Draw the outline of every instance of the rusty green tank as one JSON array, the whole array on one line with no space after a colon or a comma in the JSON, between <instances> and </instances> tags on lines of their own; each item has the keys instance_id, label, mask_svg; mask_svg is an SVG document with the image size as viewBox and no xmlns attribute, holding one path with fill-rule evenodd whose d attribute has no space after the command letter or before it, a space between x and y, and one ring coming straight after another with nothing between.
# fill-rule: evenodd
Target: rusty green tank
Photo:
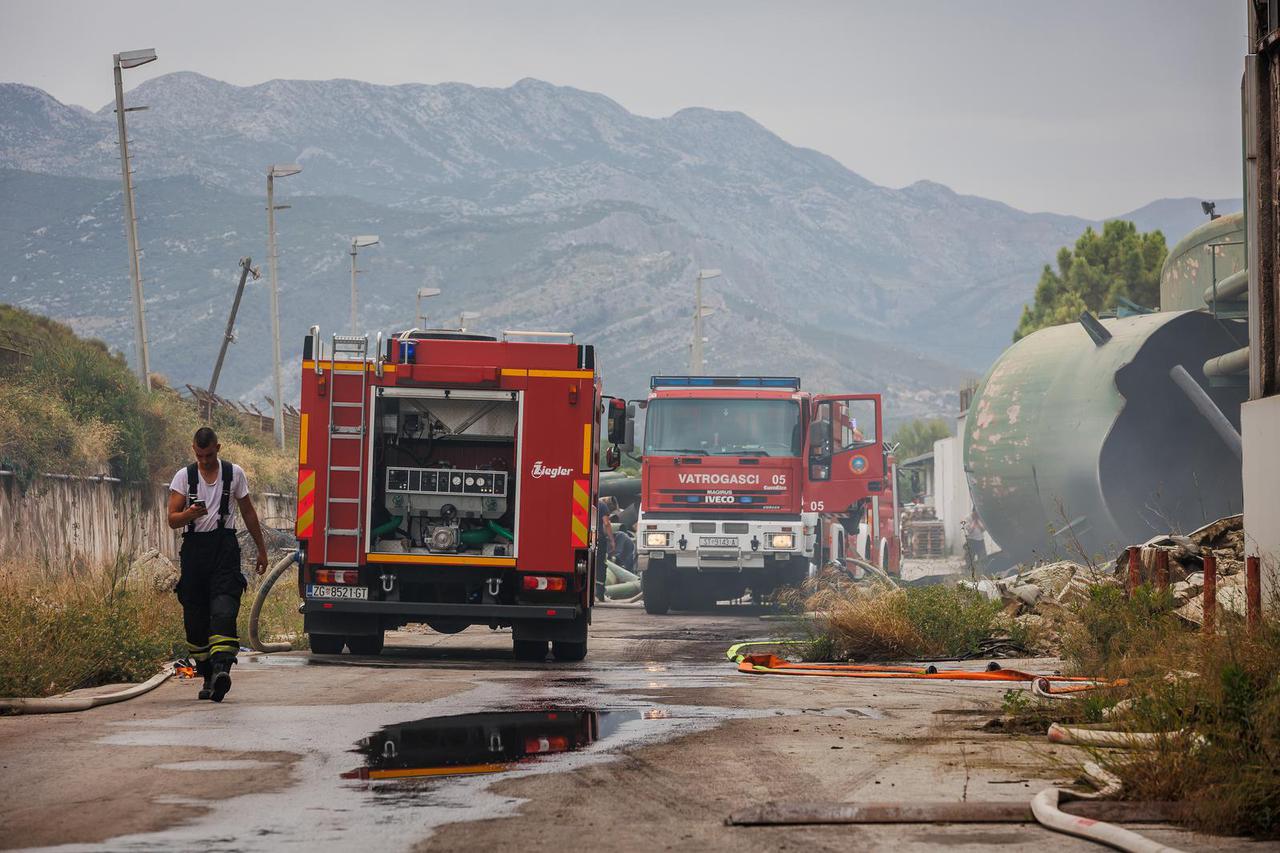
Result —
<instances>
[{"instance_id":1,"label":"rusty green tank","mask_svg":"<svg viewBox=\"0 0 1280 853\"><path fill-rule=\"evenodd\" d=\"M1164 312L1097 321L1092 336L1084 324L1076 323L1036 331L1001 354L975 393L964 427L965 467L974 503L1007 564L1040 558L1112 556L1117 549L1161 532L1192 529L1209 520L1241 510L1240 464L1230 445L1230 429L1239 430L1239 408L1246 395L1242 387L1212 387L1201 368L1207 359L1241 347L1241 323L1220 321L1204 310ZM1176 383L1179 365L1196 387L1185 390ZM1214 424L1204 411L1216 407L1225 419Z\"/></svg>"}]
</instances>

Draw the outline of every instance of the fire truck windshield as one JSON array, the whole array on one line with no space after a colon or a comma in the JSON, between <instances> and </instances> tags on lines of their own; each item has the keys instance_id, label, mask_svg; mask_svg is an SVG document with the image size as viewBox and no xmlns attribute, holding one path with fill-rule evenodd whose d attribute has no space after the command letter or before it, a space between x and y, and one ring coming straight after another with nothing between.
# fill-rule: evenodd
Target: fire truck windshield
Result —
<instances>
[{"instance_id":1,"label":"fire truck windshield","mask_svg":"<svg viewBox=\"0 0 1280 853\"><path fill-rule=\"evenodd\" d=\"M797 402L789 400L668 398L651 400L647 407L644 454L666 456L687 454L712 455L800 456L801 451L800 407Z\"/></svg>"}]
</instances>

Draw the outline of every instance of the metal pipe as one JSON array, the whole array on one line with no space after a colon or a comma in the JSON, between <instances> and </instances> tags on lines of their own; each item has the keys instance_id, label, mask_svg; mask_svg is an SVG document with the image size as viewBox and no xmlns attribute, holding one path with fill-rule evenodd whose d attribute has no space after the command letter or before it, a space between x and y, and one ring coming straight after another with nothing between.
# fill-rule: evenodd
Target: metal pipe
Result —
<instances>
[{"instance_id":1,"label":"metal pipe","mask_svg":"<svg viewBox=\"0 0 1280 853\"><path fill-rule=\"evenodd\" d=\"M1205 304L1211 306L1216 302L1235 301L1242 297L1247 296L1248 286L1248 269L1242 269L1228 276L1221 281L1206 288L1203 294Z\"/></svg>"},{"instance_id":2,"label":"metal pipe","mask_svg":"<svg viewBox=\"0 0 1280 853\"><path fill-rule=\"evenodd\" d=\"M1211 552L1206 552L1203 557L1203 587L1202 604L1203 620L1202 627L1205 635L1212 636L1216 633L1216 605L1217 569L1216 558Z\"/></svg>"},{"instance_id":3,"label":"metal pipe","mask_svg":"<svg viewBox=\"0 0 1280 853\"><path fill-rule=\"evenodd\" d=\"M1246 624L1250 630L1257 630L1261 628L1262 622L1262 600L1260 556L1246 556L1245 562L1246 566L1245 586L1246 608Z\"/></svg>"},{"instance_id":4,"label":"metal pipe","mask_svg":"<svg viewBox=\"0 0 1280 853\"><path fill-rule=\"evenodd\" d=\"M145 323L144 300L141 277L134 190L131 174L125 116L120 55L116 54L114 58L114 81L118 138L122 175L125 223L128 242L134 313L136 360L136 369L143 388L149 390L149 354Z\"/></svg>"},{"instance_id":5,"label":"metal pipe","mask_svg":"<svg viewBox=\"0 0 1280 853\"><path fill-rule=\"evenodd\" d=\"M1221 439L1238 459L1242 459L1242 442L1240 434L1217 406L1212 399L1187 371L1182 365L1176 365L1168 371L1171 378L1197 410L1208 422Z\"/></svg>"},{"instance_id":6,"label":"metal pipe","mask_svg":"<svg viewBox=\"0 0 1280 853\"><path fill-rule=\"evenodd\" d=\"M1203 371L1206 376L1217 377L1223 377L1230 376L1245 372L1249 369L1249 360L1250 348L1246 346L1241 348L1207 360L1203 364Z\"/></svg>"}]
</instances>

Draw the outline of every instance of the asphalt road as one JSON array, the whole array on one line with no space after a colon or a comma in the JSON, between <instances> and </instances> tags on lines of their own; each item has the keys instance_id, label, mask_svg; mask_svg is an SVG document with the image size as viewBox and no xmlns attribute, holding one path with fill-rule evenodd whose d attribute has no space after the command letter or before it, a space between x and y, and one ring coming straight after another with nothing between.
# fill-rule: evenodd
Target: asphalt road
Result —
<instances>
[{"instance_id":1,"label":"asphalt road","mask_svg":"<svg viewBox=\"0 0 1280 853\"><path fill-rule=\"evenodd\" d=\"M743 675L723 658L734 640L767 637L779 627L748 610L725 607L711 614L650 617L638 606L598 607L587 662L573 665L515 663L508 634L475 627L455 636L395 632L381 658L312 658L305 653L243 656L232 693L222 705L196 701L194 682L171 682L135 701L78 714L0 719L0 848L133 851L378 850L628 850L933 849L1083 850L1095 847L1030 825L906 825L743 828L724 825L731 812L766 801L1025 801L1044 785L1065 782L1047 759L1065 759L1040 738L1014 738L980 730L999 707L1004 685ZM1237 842L1199 837L1164 827L1141 827L1144 835L1182 849L1228 849ZM1005 664L1051 670L1052 660Z\"/></svg>"}]
</instances>

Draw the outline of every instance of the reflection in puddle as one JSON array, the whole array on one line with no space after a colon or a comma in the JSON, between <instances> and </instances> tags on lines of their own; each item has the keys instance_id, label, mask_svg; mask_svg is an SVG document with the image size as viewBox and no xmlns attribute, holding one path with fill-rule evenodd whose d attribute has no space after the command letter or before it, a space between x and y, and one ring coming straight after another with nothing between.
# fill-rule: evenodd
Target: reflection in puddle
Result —
<instances>
[{"instance_id":1,"label":"reflection in puddle","mask_svg":"<svg viewBox=\"0 0 1280 853\"><path fill-rule=\"evenodd\" d=\"M372 781L500 773L528 760L580 750L613 734L626 721L654 718L638 711L579 709L476 713L436 717L386 726L360 741L355 752L363 754L366 765L342 774L342 778Z\"/></svg>"}]
</instances>

